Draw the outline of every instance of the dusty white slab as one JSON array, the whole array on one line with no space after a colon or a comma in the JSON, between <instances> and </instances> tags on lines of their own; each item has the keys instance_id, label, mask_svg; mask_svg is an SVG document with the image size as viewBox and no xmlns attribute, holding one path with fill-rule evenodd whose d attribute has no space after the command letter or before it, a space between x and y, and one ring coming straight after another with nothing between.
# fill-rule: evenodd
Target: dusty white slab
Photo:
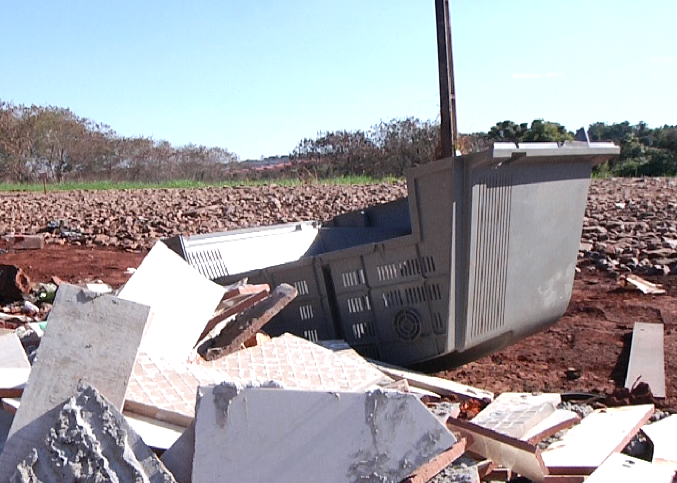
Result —
<instances>
[{"instance_id":1,"label":"dusty white slab","mask_svg":"<svg viewBox=\"0 0 677 483\"><path fill-rule=\"evenodd\" d=\"M639 382L643 382L649 385L654 396L660 398L666 398L664 348L664 327L662 323L642 323L638 322L634 324L630 355L625 384L626 388L630 389Z\"/></svg>"},{"instance_id":2,"label":"dusty white slab","mask_svg":"<svg viewBox=\"0 0 677 483\"><path fill-rule=\"evenodd\" d=\"M142 351L169 359L184 360L188 358L194 345L225 293L225 289L207 279L161 242L157 242L119 294L119 298L150 306L154 315L142 344Z\"/></svg>"},{"instance_id":3,"label":"dusty white slab","mask_svg":"<svg viewBox=\"0 0 677 483\"><path fill-rule=\"evenodd\" d=\"M520 439L536 444L562 430L570 427L580 422L581 419L579 415L573 411L562 409L557 409L552 414L543 420L524 434Z\"/></svg>"},{"instance_id":4,"label":"dusty white slab","mask_svg":"<svg viewBox=\"0 0 677 483\"><path fill-rule=\"evenodd\" d=\"M191 483L192 477L194 448L195 446L195 424L194 421L190 425L168 450L163 453L161 460L165 466L174 476L178 483Z\"/></svg>"},{"instance_id":5,"label":"dusty white slab","mask_svg":"<svg viewBox=\"0 0 677 483\"><path fill-rule=\"evenodd\" d=\"M171 447L179 438L184 431L183 427L166 422L153 419L142 415L139 415L126 411L122 413L127 422L139 436L147 446L151 448L164 451Z\"/></svg>"},{"instance_id":6,"label":"dusty white slab","mask_svg":"<svg viewBox=\"0 0 677 483\"><path fill-rule=\"evenodd\" d=\"M556 406L562 402L560 394L545 393L541 394L521 393L502 393L472 420L474 424L520 439L531 429L546 418L555 412Z\"/></svg>"},{"instance_id":7,"label":"dusty white slab","mask_svg":"<svg viewBox=\"0 0 677 483\"><path fill-rule=\"evenodd\" d=\"M653 463L662 464L671 466L677 470L677 415L672 415L659 421L643 426L642 430L651 441L654 447L653 456Z\"/></svg>"},{"instance_id":8,"label":"dusty white slab","mask_svg":"<svg viewBox=\"0 0 677 483\"><path fill-rule=\"evenodd\" d=\"M612 453L622 450L654 412L654 405L640 405L597 410L582 420L580 424L569 430L560 441L554 443L542 452L542 457L551 474L568 475L580 475L591 474Z\"/></svg>"},{"instance_id":9,"label":"dusty white slab","mask_svg":"<svg viewBox=\"0 0 677 483\"><path fill-rule=\"evenodd\" d=\"M170 483L175 480L150 449L143 442L115 407L89 385L81 385L75 395L59 406L59 412L50 429L42 440L29 450L18 466L12 479L12 483L65 483L75 481L141 481Z\"/></svg>"},{"instance_id":10,"label":"dusty white slab","mask_svg":"<svg viewBox=\"0 0 677 483\"><path fill-rule=\"evenodd\" d=\"M399 482L423 464L452 446L457 440L414 395L378 391L367 393L332 393L263 388L246 388L238 391L234 385L225 385L201 387L195 427L195 452L193 466L193 483L221 481L275 481L279 483L305 481L339 482L360 481Z\"/></svg>"},{"instance_id":11,"label":"dusty white slab","mask_svg":"<svg viewBox=\"0 0 677 483\"><path fill-rule=\"evenodd\" d=\"M0 335L0 397L17 397L23 389L30 375L31 367L20 340L15 333L9 333L4 335Z\"/></svg>"},{"instance_id":12,"label":"dusty white slab","mask_svg":"<svg viewBox=\"0 0 677 483\"><path fill-rule=\"evenodd\" d=\"M4 483L9 477L6 468L13 467L27 454L27 450L41 440L57 415L54 409L75 394L80 379L84 378L115 406L121 408L143 333L150 316L149 307L106 295L99 296L73 285L61 284L48 319L48 323L34 362L30 376L22 397L24 402L17 411L3 452L0 458L0 483Z\"/></svg>"},{"instance_id":13,"label":"dusty white slab","mask_svg":"<svg viewBox=\"0 0 677 483\"><path fill-rule=\"evenodd\" d=\"M586 483L637 483L641 482L662 483L672 483L675 472L671 469L651 463L619 453L614 453L605 460L601 466L586 479Z\"/></svg>"}]
</instances>

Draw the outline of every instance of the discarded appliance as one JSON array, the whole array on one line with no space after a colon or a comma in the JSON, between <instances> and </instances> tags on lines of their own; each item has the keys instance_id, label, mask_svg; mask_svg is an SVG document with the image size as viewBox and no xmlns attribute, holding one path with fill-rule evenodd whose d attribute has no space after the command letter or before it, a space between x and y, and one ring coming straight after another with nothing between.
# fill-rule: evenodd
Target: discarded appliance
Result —
<instances>
[{"instance_id":1,"label":"discarded appliance","mask_svg":"<svg viewBox=\"0 0 677 483\"><path fill-rule=\"evenodd\" d=\"M265 327L272 336L288 331L311 340L344 339L364 356L402 365L425 365L429 369L448 367L485 355L549 326L561 318L570 300L592 166L619 154L619 148L611 143L566 142L559 143L496 143L490 151L440 160L407 171L409 197L337 216L327 223L305 222L170 239L165 242L205 276L225 285L247 276L250 283L289 284L297 288L299 296Z\"/></svg>"}]
</instances>

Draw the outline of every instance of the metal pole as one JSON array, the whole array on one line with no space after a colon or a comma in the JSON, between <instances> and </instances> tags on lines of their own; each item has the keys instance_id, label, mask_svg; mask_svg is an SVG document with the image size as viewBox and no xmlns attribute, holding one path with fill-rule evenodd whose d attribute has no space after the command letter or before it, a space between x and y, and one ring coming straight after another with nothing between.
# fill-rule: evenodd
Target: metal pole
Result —
<instances>
[{"instance_id":1,"label":"metal pole","mask_svg":"<svg viewBox=\"0 0 677 483\"><path fill-rule=\"evenodd\" d=\"M455 153L455 148L457 136L457 131L455 97L455 88L454 84L450 13L448 0L435 0L437 33L440 96L442 157L453 157Z\"/></svg>"}]
</instances>

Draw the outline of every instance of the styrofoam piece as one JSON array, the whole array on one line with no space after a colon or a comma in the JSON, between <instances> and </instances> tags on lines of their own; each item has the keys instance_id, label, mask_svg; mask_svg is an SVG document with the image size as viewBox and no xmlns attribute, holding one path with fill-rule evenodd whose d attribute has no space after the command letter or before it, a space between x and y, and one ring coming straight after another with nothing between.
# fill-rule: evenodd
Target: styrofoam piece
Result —
<instances>
[{"instance_id":1,"label":"styrofoam piece","mask_svg":"<svg viewBox=\"0 0 677 483\"><path fill-rule=\"evenodd\" d=\"M79 287L62 283L58 290L45 332L37 352L30 376L22 397L23 403L15 415L7 443L0 458L0 483L5 483L9 477L7 468L13 468L44 435L57 415L54 408L66 401L76 392L79 379L84 378L116 407L121 408L143 334L150 316L150 308L145 306L108 295L99 296Z\"/></svg>"},{"instance_id":2,"label":"styrofoam piece","mask_svg":"<svg viewBox=\"0 0 677 483\"><path fill-rule=\"evenodd\" d=\"M279 483L305 481L339 482L360 481L399 482L423 464L452 446L456 441L453 436L415 396L406 394L377 391L365 393L334 393L264 388L239 388L231 383L217 386L201 387L195 427L195 452L193 466L193 483L220 481L275 481Z\"/></svg>"},{"instance_id":3,"label":"styrofoam piece","mask_svg":"<svg viewBox=\"0 0 677 483\"><path fill-rule=\"evenodd\" d=\"M184 360L188 358L195 343L225 293L225 289L205 278L162 242L157 242L120 292L119 298L150 306L153 311L153 319L143 340L141 348L144 352L170 359Z\"/></svg>"}]
</instances>

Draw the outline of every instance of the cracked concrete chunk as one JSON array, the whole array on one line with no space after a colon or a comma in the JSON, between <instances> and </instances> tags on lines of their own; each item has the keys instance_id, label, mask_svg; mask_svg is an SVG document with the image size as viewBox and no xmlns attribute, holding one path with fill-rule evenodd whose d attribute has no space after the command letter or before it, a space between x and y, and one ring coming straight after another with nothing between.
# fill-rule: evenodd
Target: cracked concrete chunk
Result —
<instances>
[{"instance_id":1,"label":"cracked concrete chunk","mask_svg":"<svg viewBox=\"0 0 677 483\"><path fill-rule=\"evenodd\" d=\"M116 407L121 408L143 334L151 313L148 307L107 295L100 296L73 285L63 284L59 288L47 326L22 397L22 403L14 418L4 450L0 458L0 483L5 483L9 477L8 473L44 436L54 422L54 408L62 404L76 393L79 379L85 379Z\"/></svg>"},{"instance_id":2,"label":"cracked concrete chunk","mask_svg":"<svg viewBox=\"0 0 677 483\"><path fill-rule=\"evenodd\" d=\"M82 384L78 389L78 393L63 404L54 424L49 430L44 441L31 450L28 456L19 464L10 480L11 483L50 483L88 481L171 483L175 481L168 471L123 418L119 411L90 385Z\"/></svg>"},{"instance_id":3,"label":"cracked concrete chunk","mask_svg":"<svg viewBox=\"0 0 677 483\"><path fill-rule=\"evenodd\" d=\"M335 393L263 388L243 388L236 392L220 385L201 387L195 426L195 453L193 463L193 483L228 481L256 482L261 481L292 482L308 481L339 482L399 482L423 464L452 446L457 440L416 397L410 394L390 393L379 391L360 393L341 392Z\"/></svg>"}]
</instances>

